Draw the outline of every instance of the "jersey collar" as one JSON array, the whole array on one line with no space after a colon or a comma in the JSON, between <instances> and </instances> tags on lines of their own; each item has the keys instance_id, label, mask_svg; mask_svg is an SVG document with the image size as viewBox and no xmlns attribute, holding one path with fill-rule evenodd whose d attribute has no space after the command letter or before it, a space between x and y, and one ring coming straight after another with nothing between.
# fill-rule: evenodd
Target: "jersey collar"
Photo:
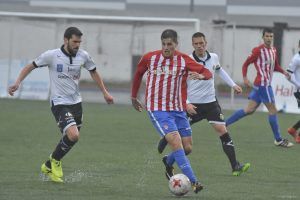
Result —
<instances>
[{"instance_id":1,"label":"jersey collar","mask_svg":"<svg viewBox=\"0 0 300 200\"><path fill-rule=\"evenodd\" d=\"M207 57L206 58L205 60L201 60L196 54L194 50L193 53L194 54L192 54L194 59L199 63L202 63L204 66L207 60L208 61L211 57L210 53L207 51L206 52Z\"/></svg>"},{"instance_id":2,"label":"jersey collar","mask_svg":"<svg viewBox=\"0 0 300 200\"><path fill-rule=\"evenodd\" d=\"M72 56L72 55L67 52L64 48L64 45L62 45L61 48L60 48L63 53L68 57L69 57L70 63L71 65L73 63ZM75 56L74 55L74 57L75 57Z\"/></svg>"}]
</instances>

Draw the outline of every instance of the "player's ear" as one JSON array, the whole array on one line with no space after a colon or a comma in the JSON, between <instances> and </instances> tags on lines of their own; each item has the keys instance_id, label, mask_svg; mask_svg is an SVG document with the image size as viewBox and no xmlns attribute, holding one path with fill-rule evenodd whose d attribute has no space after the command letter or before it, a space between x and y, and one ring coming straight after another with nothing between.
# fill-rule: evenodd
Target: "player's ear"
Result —
<instances>
[{"instance_id":1,"label":"player's ear","mask_svg":"<svg viewBox=\"0 0 300 200\"><path fill-rule=\"evenodd\" d=\"M64 36L64 44L68 44L68 38L65 38Z\"/></svg>"}]
</instances>

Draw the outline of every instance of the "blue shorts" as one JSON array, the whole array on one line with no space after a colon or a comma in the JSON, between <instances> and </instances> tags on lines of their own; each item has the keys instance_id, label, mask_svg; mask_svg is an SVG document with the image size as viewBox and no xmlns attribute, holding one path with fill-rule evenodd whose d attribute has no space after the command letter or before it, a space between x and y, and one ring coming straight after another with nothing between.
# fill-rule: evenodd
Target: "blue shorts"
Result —
<instances>
[{"instance_id":1,"label":"blue shorts","mask_svg":"<svg viewBox=\"0 0 300 200\"><path fill-rule=\"evenodd\" d=\"M182 137L186 137L191 136L192 133L190 125L187 117L186 112L180 111L148 111L148 114L152 122L152 123L157 130L159 134L163 137L167 134L176 131L178 131L181 136Z\"/></svg>"},{"instance_id":2,"label":"blue shorts","mask_svg":"<svg viewBox=\"0 0 300 200\"><path fill-rule=\"evenodd\" d=\"M262 103L275 103L274 96L274 94L271 86L254 86L248 97L248 99L250 99L254 101L259 104Z\"/></svg>"}]
</instances>

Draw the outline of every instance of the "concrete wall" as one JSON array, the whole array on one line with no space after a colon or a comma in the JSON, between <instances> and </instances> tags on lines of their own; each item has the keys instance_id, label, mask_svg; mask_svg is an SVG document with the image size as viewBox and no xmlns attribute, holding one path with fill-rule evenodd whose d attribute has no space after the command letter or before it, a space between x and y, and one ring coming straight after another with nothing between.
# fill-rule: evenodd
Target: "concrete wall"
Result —
<instances>
[{"instance_id":1,"label":"concrete wall","mask_svg":"<svg viewBox=\"0 0 300 200\"><path fill-rule=\"evenodd\" d=\"M97 64L99 71L102 75L105 81L118 82L131 81L132 55L141 55L148 51L161 49L160 38L161 32L167 28L171 28L176 29L180 37L179 40L180 42L179 49L185 52L190 52L190 36L194 33L195 29L192 23L178 23L167 24L165 23L149 24L126 22L121 23L115 22L105 22L93 20L54 20L19 18L1 17L0 21L2 45L0 45L0 60L5 60L10 65L9 60L24 60L29 61L34 59L46 50L60 47L63 43L63 34L65 29L70 26L75 26L80 28L84 34L81 48L87 50ZM90 79L89 73L83 70L82 79Z\"/></svg>"},{"instance_id":2,"label":"concrete wall","mask_svg":"<svg viewBox=\"0 0 300 200\"><path fill-rule=\"evenodd\" d=\"M132 55L141 55L148 51L159 49L161 48L160 39L160 35L163 30L167 28L172 28L178 31L179 37L179 50L188 53L192 53L191 37L195 30L193 24L174 23L170 24L156 23L147 24L143 23L109 22L85 20L63 20L28 18L20 18L0 17L0 24L1 30L0 35L2 42L0 49L0 56L1 66L5 66L5 62L10 67L12 60L30 61L46 50L56 48L61 46L63 42L63 33L66 27L71 26L78 26L84 33L82 45L81 47L89 52L97 64L99 70L105 81L114 82L127 82L131 80L132 59ZM261 29L257 28L226 28L222 26L218 26L208 23L201 23L201 31L205 33L207 37L209 50L218 53L223 67L237 82L242 82L241 67L244 61L254 47L261 43ZM292 30L285 30L283 38L282 65L285 69L294 53L298 51L297 47L300 36L300 31ZM253 79L255 75L254 67L250 67L249 78ZM82 79L90 80L89 73L83 70ZM9 73L9 70L2 70L1 73Z\"/></svg>"}]
</instances>

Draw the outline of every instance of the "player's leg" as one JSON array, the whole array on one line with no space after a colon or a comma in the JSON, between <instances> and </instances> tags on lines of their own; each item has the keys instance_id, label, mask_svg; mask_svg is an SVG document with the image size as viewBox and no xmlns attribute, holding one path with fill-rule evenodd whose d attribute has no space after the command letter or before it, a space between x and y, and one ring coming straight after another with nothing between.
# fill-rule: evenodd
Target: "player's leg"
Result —
<instances>
[{"instance_id":1,"label":"player's leg","mask_svg":"<svg viewBox=\"0 0 300 200\"><path fill-rule=\"evenodd\" d=\"M178 166L181 170L190 180L191 181L194 192L197 193L203 189L203 185L199 182L194 174L193 170L190 164L190 162L187 156L186 155L192 152L192 130L189 123L186 112L174 112L175 120L176 125L178 129L184 149L179 149L180 153L179 153L177 149L178 157L175 156L175 159Z\"/></svg>"},{"instance_id":2,"label":"player's leg","mask_svg":"<svg viewBox=\"0 0 300 200\"><path fill-rule=\"evenodd\" d=\"M182 140L183 147L185 152L185 155L189 155L192 151L192 144L193 146L192 136L186 136L181 138Z\"/></svg>"},{"instance_id":3,"label":"player's leg","mask_svg":"<svg viewBox=\"0 0 300 200\"><path fill-rule=\"evenodd\" d=\"M274 143L276 146L285 147L292 147L293 145L294 144L290 142L286 139L283 139L281 136L279 126L277 114L276 115L277 110L275 106L275 104L271 103L265 103L265 105L267 108L269 112L268 119L270 125L272 130L273 135L275 140Z\"/></svg>"},{"instance_id":4,"label":"player's leg","mask_svg":"<svg viewBox=\"0 0 300 200\"><path fill-rule=\"evenodd\" d=\"M198 192L204 187L199 183L198 183L197 179L192 169L189 161L185 154L182 143L181 137L178 131L176 122L175 118L181 117L181 120L185 119L185 124L187 125L186 130L191 131L185 112L170 112L158 111L150 112L149 110L148 114L153 124L161 136L165 137L172 151L172 152L163 158L163 161L165 165L168 177L172 176L173 172L168 174L168 170L173 168L172 163L173 165L174 161L175 161L182 172L184 174L188 177L194 186L194 192Z\"/></svg>"},{"instance_id":5,"label":"player's leg","mask_svg":"<svg viewBox=\"0 0 300 200\"><path fill-rule=\"evenodd\" d=\"M172 150L172 153L167 157L174 157L174 159L178 166L182 172L184 174L189 178L192 184L194 192L197 193L201 190L203 189L203 187L197 179L190 164L189 160L185 154L182 144L182 142L180 134L177 132L171 132L173 133L168 133L165 137Z\"/></svg>"},{"instance_id":6,"label":"player's leg","mask_svg":"<svg viewBox=\"0 0 300 200\"><path fill-rule=\"evenodd\" d=\"M247 169L237 161L235 152L235 148L232 140L229 134L225 125L224 118L221 108L217 100L208 104L205 107L206 118L208 121L212 126L219 136L222 146L223 150L227 157L231 165L232 171L234 175L238 175L245 171L242 171L243 169L247 171L250 165L249 163L246 163L245 166L248 166Z\"/></svg>"},{"instance_id":7,"label":"player's leg","mask_svg":"<svg viewBox=\"0 0 300 200\"><path fill-rule=\"evenodd\" d=\"M52 106L52 111L54 115L60 129L63 135L52 154L51 154L49 159L41 166L50 169L52 174L57 177L61 178L63 175L61 159L66 155L79 139L79 129L81 125L82 117L82 110L81 103L78 104L65 106L63 105Z\"/></svg>"},{"instance_id":8,"label":"player's leg","mask_svg":"<svg viewBox=\"0 0 300 200\"><path fill-rule=\"evenodd\" d=\"M248 103L247 107L244 109L240 109L234 112L230 117L226 119L226 126L228 126L244 117L253 113L254 113L260 104L261 102L258 92L258 91L255 87L250 93L248 97L249 100Z\"/></svg>"},{"instance_id":9,"label":"player's leg","mask_svg":"<svg viewBox=\"0 0 300 200\"><path fill-rule=\"evenodd\" d=\"M294 145L287 140L286 139L282 139L280 132L278 120L277 115L277 110L275 105L275 101L273 91L271 86L266 86L268 87L261 87L259 88L262 100L262 101L267 108L269 113L268 118L269 123L271 127L275 141L274 140L275 145L283 147L290 147Z\"/></svg>"},{"instance_id":10,"label":"player's leg","mask_svg":"<svg viewBox=\"0 0 300 200\"><path fill-rule=\"evenodd\" d=\"M250 163L248 163L242 164L237 161L234 144L227 130L225 125L219 124L212 124L215 130L218 134L220 138L223 150L231 164L232 172L234 176L238 176L242 173L247 171L249 169L250 165Z\"/></svg>"},{"instance_id":11,"label":"player's leg","mask_svg":"<svg viewBox=\"0 0 300 200\"><path fill-rule=\"evenodd\" d=\"M298 122L293 125L293 126L288 128L288 133L294 138L295 142L300 143L300 137L298 131L298 130L300 127L300 119Z\"/></svg>"},{"instance_id":12,"label":"player's leg","mask_svg":"<svg viewBox=\"0 0 300 200\"><path fill-rule=\"evenodd\" d=\"M190 115L188 114L187 113L190 124L191 125L197 122L202 120L204 118L201 116L201 112L198 109L200 104L194 104L197 108L197 114L193 115ZM167 142L165 138L166 137L161 137L161 138L158 143L157 148L159 153L161 154L164 150L168 143ZM184 150L185 148L186 155L188 155L191 151L192 144L191 139L186 139L182 138L183 142ZM190 151L189 149L190 147Z\"/></svg>"}]
</instances>

